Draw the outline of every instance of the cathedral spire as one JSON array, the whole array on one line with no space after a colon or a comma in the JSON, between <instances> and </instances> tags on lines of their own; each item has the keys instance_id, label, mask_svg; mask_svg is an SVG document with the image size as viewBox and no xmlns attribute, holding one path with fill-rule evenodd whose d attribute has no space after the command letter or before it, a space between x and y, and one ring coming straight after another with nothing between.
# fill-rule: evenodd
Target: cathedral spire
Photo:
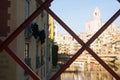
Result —
<instances>
[{"instance_id":1,"label":"cathedral spire","mask_svg":"<svg viewBox=\"0 0 120 80\"><path fill-rule=\"evenodd\" d=\"M100 11L98 7L96 7L93 13L94 20L95 19L100 19Z\"/></svg>"}]
</instances>

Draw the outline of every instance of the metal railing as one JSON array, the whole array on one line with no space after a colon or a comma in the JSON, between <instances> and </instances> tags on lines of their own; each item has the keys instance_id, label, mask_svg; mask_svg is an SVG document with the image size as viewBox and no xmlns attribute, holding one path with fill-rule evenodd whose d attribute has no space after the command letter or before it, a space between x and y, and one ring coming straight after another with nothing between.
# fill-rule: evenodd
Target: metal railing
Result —
<instances>
[{"instance_id":1,"label":"metal railing","mask_svg":"<svg viewBox=\"0 0 120 80\"><path fill-rule=\"evenodd\" d=\"M22 68L35 80L41 80L39 76L36 76L38 75L34 73L18 56L16 56L14 52L8 48L8 45L17 37L19 33L23 31L32 20L33 22L33 18L34 19L44 10L46 10L60 25L70 34L78 41L78 43L82 45L82 47L71 59L67 61L68 62L64 64L57 73L52 76L50 80L56 80L57 78L58 77L59 77L61 73L65 71L65 70L84 50L86 50L102 65L116 80L120 80L120 78L106 63L97 55L95 53L90 47L89 49L89 45L104 31L116 18L120 15L120 9L102 26L101 29L97 30L99 31L95 33L88 41L88 42L85 43L72 31L60 18L49 8L50 4L53 0L46 0L43 4L42 0L36 0L41 6L24 22L4 41L0 40L0 50L1 52L4 48L8 53Z\"/></svg>"}]
</instances>

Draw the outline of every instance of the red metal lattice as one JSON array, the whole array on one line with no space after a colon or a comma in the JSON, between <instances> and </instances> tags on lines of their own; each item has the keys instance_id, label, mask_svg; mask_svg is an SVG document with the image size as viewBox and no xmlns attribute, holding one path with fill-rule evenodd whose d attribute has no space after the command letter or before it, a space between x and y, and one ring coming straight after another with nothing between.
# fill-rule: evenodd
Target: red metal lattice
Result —
<instances>
[{"instance_id":1,"label":"red metal lattice","mask_svg":"<svg viewBox=\"0 0 120 80\"><path fill-rule=\"evenodd\" d=\"M49 5L52 1L53 0L48 0L43 3L42 0L35 0L40 4L41 4L40 8L37 9L25 22L18 27L18 29L16 29L16 31L11 34L5 41L1 43L0 47L0 51L2 51L4 48L9 54L9 56L10 54L12 58L15 59L16 62L20 64L18 65L20 65L30 74L32 78L36 80L40 80L40 78L35 74L33 74L35 73L31 71L29 67L26 66L28 65L23 64L25 63L21 61L23 60L21 60L7 47L21 31L24 30L24 29L34 18L38 16L43 9L45 9L57 22L58 20L58 23L62 25L62 27L72 35L82 46L82 47L69 61L65 64L64 65L50 80L56 80L58 76L60 76L61 73L65 71L65 69L80 55L85 49L101 64L110 74L111 72L111 75L115 77L116 80L120 80L120 77L110 68L109 67L104 61L100 59L93 50L89 48L89 46L103 31L117 18L120 14L120 9L107 21L105 25L103 25L103 27L94 35L93 36L87 43L85 43L70 29L58 16L53 13L55 12L51 12L53 11L49 9Z\"/></svg>"}]
</instances>

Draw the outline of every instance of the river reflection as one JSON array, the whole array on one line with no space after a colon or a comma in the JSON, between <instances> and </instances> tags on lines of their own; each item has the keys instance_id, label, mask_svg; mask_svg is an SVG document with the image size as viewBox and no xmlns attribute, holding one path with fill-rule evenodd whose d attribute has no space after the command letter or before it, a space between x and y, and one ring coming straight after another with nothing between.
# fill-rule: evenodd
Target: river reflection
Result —
<instances>
[{"instance_id":1,"label":"river reflection","mask_svg":"<svg viewBox=\"0 0 120 80\"><path fill-rule=\"evenodd\" d=\"M87 64L83 65L82 68L80 65L71 65L61 76L61 80L117 80L109 73L99 64L90 63L92 64ZM119 66L117 65L112 64L114 63L110 63L109 65L119 76L120 72L120 68L119 70L120 64ZM84 70L83 67L83 66L84 66Z\"/></svg>"}]
</instances>

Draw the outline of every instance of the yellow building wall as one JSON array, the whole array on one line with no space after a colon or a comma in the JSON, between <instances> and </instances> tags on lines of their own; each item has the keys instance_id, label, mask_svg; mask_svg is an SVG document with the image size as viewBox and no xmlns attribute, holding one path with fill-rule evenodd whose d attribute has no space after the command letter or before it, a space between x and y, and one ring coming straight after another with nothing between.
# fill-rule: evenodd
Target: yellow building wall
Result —
<instances>
[{"instance_id":1,"label":"yellow building wall","mask_svg":"<svg viewBox=\"0 0 120 80\"><path fill-rule=\"evenodd\" d=\"M54 39L54 21L52 17L50 15L49 18L49 37L52 42Z\"/></svg>"}]
</instances>

